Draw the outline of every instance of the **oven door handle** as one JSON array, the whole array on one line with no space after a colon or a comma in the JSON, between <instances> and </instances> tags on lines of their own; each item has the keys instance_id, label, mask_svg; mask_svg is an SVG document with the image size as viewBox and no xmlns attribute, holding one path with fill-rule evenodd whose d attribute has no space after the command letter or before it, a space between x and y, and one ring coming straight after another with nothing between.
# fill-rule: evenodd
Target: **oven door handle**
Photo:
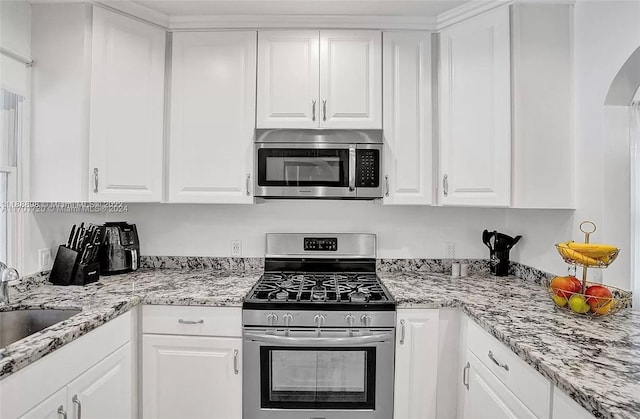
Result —
<instances>
[{"instance_id":1,"label":"oven door handle","mask_svg":"<svg viewBox=\"0 0 640 419\"><path fill-rule=\"evenodd\" d=\"M293 337L245 333L243 338L253 341L265 343L278 344L303 345L319 345L348 346L372 343L385 342L392 341L393 335L389 333L363 336L349 337L314 337L310 338L304 337Z\"/></svg>"}]
</instances>

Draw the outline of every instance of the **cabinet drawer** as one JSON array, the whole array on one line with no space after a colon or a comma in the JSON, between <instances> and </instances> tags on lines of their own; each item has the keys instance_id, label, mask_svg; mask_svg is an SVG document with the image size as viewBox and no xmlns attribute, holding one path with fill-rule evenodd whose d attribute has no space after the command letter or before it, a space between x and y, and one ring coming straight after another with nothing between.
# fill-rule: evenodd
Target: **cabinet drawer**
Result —
<instances>
[{"instance_id":1,"label":"cabinet drawer","mask_svg":"<svg viewBox=\"0 0 640 419\"><path fill-rule=\"evenodd\" d=\"M144 305L143 308L142 333L203 336L242 337L242 312L240 307L205 307Z\"/></svg>"},{"instance_id":2,"label":"cabinet drawer","mask_svg":"<svg viewBox=\"0 0 640 419\"><path fill-rule=\"evenodd\" d=\"M516 355L508 348L493 337L472 321L468 321L467 348L476 355L478 359L524 403L538 418L549 418L549 412L551 389L551 383Z\"/></svg>"}]
</instances>

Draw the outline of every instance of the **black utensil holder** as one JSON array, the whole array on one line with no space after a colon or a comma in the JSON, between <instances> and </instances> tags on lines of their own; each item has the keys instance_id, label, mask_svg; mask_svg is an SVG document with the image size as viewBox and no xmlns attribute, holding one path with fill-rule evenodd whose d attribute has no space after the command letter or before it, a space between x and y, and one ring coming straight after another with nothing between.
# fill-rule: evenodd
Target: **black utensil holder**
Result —
<instances>
[{"instance_id":1,"label":"black utensil holder","mask_svg":"<svg viewBox=\"0 0 640 419\"><path fill-rule=\"evenodd\" d=\"M490 250L490 273L495 276L508 276L509 272L510 263L509 259L509 255L510 251L506 250L502 251Z\"/></svg>"},{"instance_id":2,"label":"black utensil holder","mask_svg":"<svg viewBox=\"0 0 640 419\"><path fill-rule=\"evenodd\" d=\"M95 282L99 279L99 261L93 261L83 264L80 263L80 253L63 245L60 245L48 280L55 285L84 285Z\"/></svg>"}]
</instances>

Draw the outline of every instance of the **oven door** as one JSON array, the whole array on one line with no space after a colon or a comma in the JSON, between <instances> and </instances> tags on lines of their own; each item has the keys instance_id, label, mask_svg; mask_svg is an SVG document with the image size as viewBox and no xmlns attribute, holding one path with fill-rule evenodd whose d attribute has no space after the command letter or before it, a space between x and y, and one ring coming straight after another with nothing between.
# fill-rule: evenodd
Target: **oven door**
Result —
<instances>
[{"instance_id":1,"label":"oven door","mask_svg":"<svg viewBox=\"0 0 640 419\"><path fill-rule=\"evenodd\" d=\"M390 329L342 330L322 330L319 337L317 329L295 330L288 331L271 329L245 328L244 339L244 419L296 418L323 419L388 419L392 417L393 399L394 330Z\"/></svg>"},{"instance_id":2,"label":"oven door","mask_svg":"<svg viewBox=\"0 0 640 419\"><path fill-rule=\"evenodd\" d=\"M318 143L314 144L270 143L266 144L256 144L256 178L255 197L333 197L356 198L355 177L355 145Z\"/></svg>"}]
</instances>

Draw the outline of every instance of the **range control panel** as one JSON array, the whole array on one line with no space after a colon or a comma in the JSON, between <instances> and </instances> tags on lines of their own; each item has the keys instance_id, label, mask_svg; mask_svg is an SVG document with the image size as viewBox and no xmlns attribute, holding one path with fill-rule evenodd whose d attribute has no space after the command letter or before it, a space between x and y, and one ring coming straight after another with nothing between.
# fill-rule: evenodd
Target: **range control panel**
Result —
<instances>
[{"instance_id":1,"label":"range control panel","mask_svg":"<svg viewBox=\"0 0 640 419\"><path fill-rule=\"evenodd\" d=\"M337 251L338 247L338 243L337 238L310 238L304 237L304 251Z\"/></svg>"},{"instance_id":2,"label":"range control panel","mask_svg":"<svg viewBox=\"0 0 640 419\"><path fill-rule=\"evenodd\" d=\"M379 169L380 165L379 150L371 149L359 149L357 152L356 186L361 187L379 187Z\"/></svg>"}]
</instances>

